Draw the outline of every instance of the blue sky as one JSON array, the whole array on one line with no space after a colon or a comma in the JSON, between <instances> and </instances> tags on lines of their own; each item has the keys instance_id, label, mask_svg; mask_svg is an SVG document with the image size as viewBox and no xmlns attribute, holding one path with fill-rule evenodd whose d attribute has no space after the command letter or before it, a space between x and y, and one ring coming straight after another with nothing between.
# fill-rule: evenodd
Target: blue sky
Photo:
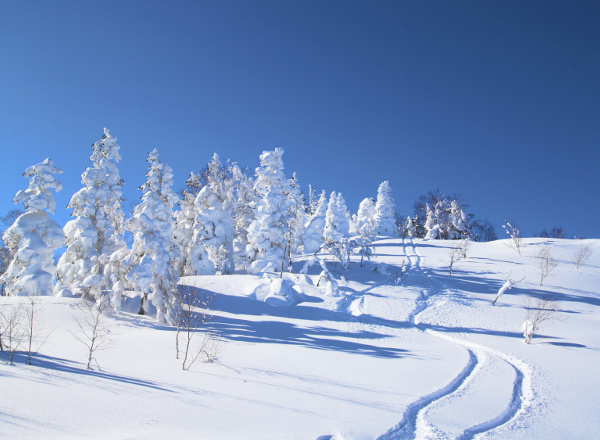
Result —
<instances>
[{"instance_id":1,"label":"blue sky","mask_svg":"<svg viewBox=\"0 0 600 440\"><path fill-rule=\"evenodd\" d=\"M594 1L149 1L0 1L0 103L1 147L0 213L12 208L12 195L28 183L21 175L26 167L50 157L63 171L64 190L57 194L57 222L66 223L69 212L63 208L80 185L80 175L89 164L90 145L101 137L105 125L119 139L123 159L119 165L129 199L140 197L137 188L144 180L146 154L156 147L164 160L176 171L176 188L181 188L189 172L200 170L215 152L254 169L261 151L282 146L288 177L295 170L306 193L309 182L320 189L341 191L353 213L363 198L376 195L378 184L389 179L398 211L408 216L418 195L440 187L445 193L463 193L475 216L492 220L500 236L503 217L515 220L527 235L562 225L569 235L600 238L600 2Z\"/></svg>"}]
</instances>

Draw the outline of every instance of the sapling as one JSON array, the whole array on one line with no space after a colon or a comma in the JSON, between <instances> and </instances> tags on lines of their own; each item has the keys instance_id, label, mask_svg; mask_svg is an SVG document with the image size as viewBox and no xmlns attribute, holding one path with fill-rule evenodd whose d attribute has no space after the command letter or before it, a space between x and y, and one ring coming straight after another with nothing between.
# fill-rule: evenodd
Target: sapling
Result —
<instances>
[{"instance_id":1,"label":"sapling","mask_svg":"<svg viewBox=\"0 0 600 440\"><path fill-rule=\"evenodd\" d=\"M589 258L592 254L592 248L588 245L580 245L576 251L573 257L573 261L576 265L577 269L579 269L581 265L585 263Z\"/></svg>"},{"instance_id":2,"label":"sapling","mask_svg":"<svg viewBox=\"0 0 600 440\"><path fill-rule=\"evenodd\" d=\"M38 296L27 296L23 301L23 311L24 331L25 349L27 353L28 360L28 364L32 365L32 358L36 356L38 352L49 336L50 332L42 320L41 317L42 306Z\"/></svg>"},{"instance_id":3,"label":"sapling","mask_svg":"<svg viewBox=\"0 0 600 440\"><path fill-rule=\"evenodd\" d=\"M75 316L75 320L79 328L79 332L72 332L72 335L87 348L87 370L90 370L93 361L100 370L100 366L94 356L97 351L103 350L109 347L111 343L111 337L110 330L105 326L104 321L105 314L110 305L107 301L102 301L95 303L86 299L82 299L78 307L81 316Z\"/></svg>"},{"instance_id":4,"label":"sapling","mask_svg":"<svg viewBox=\"0 0 600 440\"><path fill-rule=\"evenodd\" d=\"M505 219L505 224L501 226L504 228L506 233L510 236L510 240L506 244L508 247L516 250L519 256L521 255L521 249L523 245L522 241L521 232L517 226L512 224Z\"/></svg>"},{"instance_id":5,"label":"sapling","mask_svg":"<svg viewBox=\"0 0 600 440\"><path fill-rule=\"evenodd\" d=\"M553 258L551 251L549 247L542 247L539 251L536 257L540 259L539 264L540 281L539 285L541 286L545 278L556 268L558 264L557 260Z\"/></svg>"},{"instance_id":6,"label":"sapling","mask_svg":"<svg viewBox=\"0 0 600 440\"><path fill-rule=\"evenodd\" d=\"M2 351L7 350L9 355L9 364L13 366L14 355L21 346L24 338L22 301L12 301L6 298L0 306L0 331L2 340L0 344Z\"/></svg>"},{"instance_id":7,"label":"sapling","mask_svg":"<svg viewBox=\"0 0 600 440\"><path fill-rule=\"evenodd\" d=\"M505 282L501 287L498 292L492 304L493 306L497 302L501 295L511 288L519 282L521 282L525 279L523 278L520 280L516 281L512 280L509 275L509 277L505 278Z\"/></svg>"},{"instance_id":8,"label":"sapling","mask_svg":"<svg viewBox=\"0 0 600 440\"><path fill-rule=\"evenodd\" d=\"M450 247L449 254L449 275L452 276L453 267L455 263L457 263L463 253L462 244L464 242L460 241L462 242L455 243Z\"/></svg>"},{"instance_id":9,"label":"sapling","mask_svg":"<svg viewBox=\"0 0 600 440\"><path fill-rule=\"evenodd\" d=\"M547 297L537 299L534 306L532 303L532 298L529 296L525 304L526 308L526 317L522 327L522 329L525 339L525 343L529 344L535 334L541 327L545 323L559 319L558 312L560 311L556 302L551 297L547 296Z\"/></svg>"},{"instance_id":10,"label":"sapling","mask_svg":"<svg viewBox=\"0 0 600 440\"><path fill-rule=\"evenodd\" d=\"M182 369L187 371L199 358L203 358L205 362L211 362L216 359L222 347L222 343L215 331L210 329L204 330L205 325L213 317L206 311L217 296L205 294L195 287L179 285L175 294L177 311L175 315L177 328L176 333L176 358L180 359L181 353Z\"/></svg>"}]
</instances>

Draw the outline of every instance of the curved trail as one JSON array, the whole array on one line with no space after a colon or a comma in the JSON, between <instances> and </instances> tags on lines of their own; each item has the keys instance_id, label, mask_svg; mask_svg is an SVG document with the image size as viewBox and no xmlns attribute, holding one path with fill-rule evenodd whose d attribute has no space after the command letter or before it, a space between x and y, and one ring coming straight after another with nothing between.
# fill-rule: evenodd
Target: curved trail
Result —
<instances>
[{"instance_id":1,"label":"curved trail","mask_svg":"<svg viewBox=\"0 0 600 440\"><path fill-rule=\"evenodd\" d=\"M533 398L531 379L532 374L530 366L524 362L505 353L477 344L459 339L446 334L430 330L420 323L419 316L429 306L428 299L445 289L422 267L422 260L412 240L407 244L407 240L403 239L404 252L408 259L407 269L413 275L426 277L426 287L422 288L408 319L412 327L438 338L463 347L468 353L468 363L449 384L415 401L406 408L401 421L387 432L379 437L379 440L398 439L449 439L447 434L433 426L426 418L428 411L434 404L442 402L455 396L469 392L468 386L486 366L486 355L494 357L509 365L514 371L515 377L509 402L502 412L491 419L466 428L455 439L460 440L469 440L478 435L506 425L526 413L531 406Z\"/></svg>"}]
</instances>

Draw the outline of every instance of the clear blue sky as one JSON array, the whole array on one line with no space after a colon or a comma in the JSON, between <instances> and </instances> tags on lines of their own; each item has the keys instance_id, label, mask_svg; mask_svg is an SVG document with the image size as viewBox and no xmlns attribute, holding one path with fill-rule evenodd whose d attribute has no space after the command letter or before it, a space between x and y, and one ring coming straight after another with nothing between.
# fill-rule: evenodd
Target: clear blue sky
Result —
<instances>
[{"instance_id":1,"label":"clear blue sky","mask_svg":"<svg viewBox=\"0 0 600 440\"><path fill-rule=\"evenodd\" d=\"M353 213L363 198L375 195L380 181L390 180L399 213L410 214L417 196L439 187L446 193L463 193L476 216L492 220L500 236L503 216L517 221L527 236L554 226L563 226L569 235L600 238L600 2L596 1L160 1L5 1L0 2L0 115L1 135L0 212L11 210L13 194L28 184L21 174L26 167L50 156L63 171L64 190L57 195L59 224L67 221L69 212L63 208L80 185L80 175L89 164L90 144L100 138L105 125L119 140L123 159L119 165L129 199L140 197L136 188L144 182L146 152L158 147L162 159L175 169L177 188L181 188L190 171L201 169L215 152L254 169L262 150L283 147L287 175L295 170L306 193L309 182L321 189L341 191Z\"/></svg>"}]
</instances>

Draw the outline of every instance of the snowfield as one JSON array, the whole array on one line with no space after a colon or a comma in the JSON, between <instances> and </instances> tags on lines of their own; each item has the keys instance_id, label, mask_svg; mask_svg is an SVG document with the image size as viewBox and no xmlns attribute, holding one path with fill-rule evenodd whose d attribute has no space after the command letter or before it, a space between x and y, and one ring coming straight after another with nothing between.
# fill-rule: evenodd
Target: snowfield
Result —
<instances>
[{"instance_id":1,"label":"snowfield","mask_svg":"<svg viewBox=\"0 0 600 440\"><path fill-rule=\"evenodd\" d=\"M449 277L449 253L455 241L408 239L381 239L375 243L375 256L362 267L356 254L347 272L331 259L326 263L338 284L339 296L327 296L319 265L310 266L306 275L300 273L306 260L299 256L294 262L294 274L284 274L283 280L258 274L186 277L179 284L195 287L197 295L217 295L211 305L212 320L205 326L219 334L220 350L214 363L195 363L185 372L175 357L175 328L157 324L153 317L136 315L140 298L128 298L122 313L104 317L112 339L109 347L94 354L98 364L86 371L87 350L75 337L80 298L40 297L47 339L30 366L23 350L15 355L15 365L8 365L8 353L0 353L0 438L13 439L337 439L598 439L600 431L600 240L525 239L521 257L503 241L470 244L466 259L460 258ZM522 330L527 297L540 298L550 295L561 308L535 335L531 344L525 344ZM548 245L559 265L540 283L538 250ZM578 270L571 259L581 245L589 245L594 253ZM491 304L508 278L517 282ZM22 299L1 297L2 311Z\"/></svg>"}]
</instances>

